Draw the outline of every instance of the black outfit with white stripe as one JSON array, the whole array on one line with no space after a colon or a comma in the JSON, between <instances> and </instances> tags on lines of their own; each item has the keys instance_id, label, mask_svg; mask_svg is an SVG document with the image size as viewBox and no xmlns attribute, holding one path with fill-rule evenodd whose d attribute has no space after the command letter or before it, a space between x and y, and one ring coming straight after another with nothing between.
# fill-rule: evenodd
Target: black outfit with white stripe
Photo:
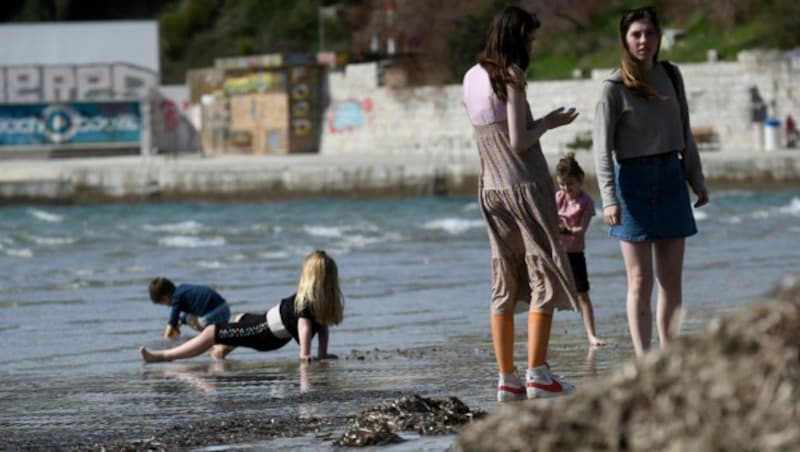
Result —
<instances>
[{"instance_id":1,"label":"black outfit with white stripe","mask_svg":"<svg viewBox=\"0 0 800 452\"><path fill-rule=\"evenodd\" d=\"M322 328L308 308L298 313L294 309L295 293L289 297L283 299L275 306L265 313L247 313L237 322L220 324L216 326L215 343L239 347L247 347L262 351L268 351L277 349L285 345L293 338L299 344L298 318L308 318L311 322L313 338Z\"/></svg>"}]
</instances>

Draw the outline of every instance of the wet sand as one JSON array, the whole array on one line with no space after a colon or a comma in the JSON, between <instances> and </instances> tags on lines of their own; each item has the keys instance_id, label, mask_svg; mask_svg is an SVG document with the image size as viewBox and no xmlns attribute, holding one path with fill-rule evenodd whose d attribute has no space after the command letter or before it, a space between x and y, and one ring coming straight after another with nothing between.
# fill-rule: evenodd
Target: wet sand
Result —
<instances>
[{"instance_id":1,"label":"wet sand","mask_svg":"<svg viewBox=\"0 0 800 452\"><path fill-rule=\"evenodd\" d=\"M6 450L58 449L63 450L213 450L219 446L258 450L278 448L329 450L344 431L347 421L364 409L410 394L439 399L455 396L473 410L494 411L495 368L488 329L485 333L460 337L449 345L394 349L353 350L334 361L314 362L306 366L287 360L271 361L268 353L256 355L264 359L215 361L204 355L189 361L143 365L139 374L113 374L81 376L63 380L51 376L16 374L3 376L0 403L0 429ZM582 336L561 329L566 324L555 324L549 361L555 371L581 386L633 356L623 317L604 319L597 327L610 345L590 350ZM443 450L453 442L454 436L422 437L406 431L404 443L378 448L382 450ZM684 324L685 335L700 329L713 313L696 312ZM516 363L524 366L526 353L524 331L517 331ZM131 359L136 359L136 351L131 349Z\"/></svg>"}]
</instances>

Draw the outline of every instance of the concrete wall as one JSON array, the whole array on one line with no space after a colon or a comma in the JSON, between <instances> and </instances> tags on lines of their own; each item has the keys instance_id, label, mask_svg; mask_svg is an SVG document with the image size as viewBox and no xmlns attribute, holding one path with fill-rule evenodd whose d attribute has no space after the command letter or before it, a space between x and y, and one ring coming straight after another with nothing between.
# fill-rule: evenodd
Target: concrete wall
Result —
<instances>
[{"instance_id":1,"label":"concrete wall","mask_svg":"<svg viewBox=\"0 0 800 452\"><path fill-rule=\"evenodd\" d=\"M344 73L332 73L329 78L329 105L324 118L325 123L320 152L329 155L352 154L429 154L431 159L460 159L475 153L471 130L463 105L460 85L398 89L378 87L378 64L349 65ZM783 120L787 114L800 117L800 68L794 68L781 53L741 53L739 61L680 65L686 83L692 126L710 128L715 132L718 140L716 147L723 150L750 151L759 150L762 145L763 124L753 122L751 90L755 89L774 115ZM544 81L528 82L528 99L535 118L559 106L575 106L581 114L572 125L549 132L541 139L545 152L561 152L578 138L591 133L595 107L600 91L600 83L611 70L594 70L590 80Z\"/></svg>"}]
</instances>

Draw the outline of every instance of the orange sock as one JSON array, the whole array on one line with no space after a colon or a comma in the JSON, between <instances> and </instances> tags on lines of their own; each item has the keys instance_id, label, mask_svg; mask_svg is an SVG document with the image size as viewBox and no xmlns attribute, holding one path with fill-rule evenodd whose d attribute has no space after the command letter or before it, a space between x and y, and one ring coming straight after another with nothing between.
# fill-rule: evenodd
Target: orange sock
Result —
<instances>
[{"instance_id":1,"label":"orange sock","mask_svg":"<svg viewBox=\"0 0 800 452\"><path fill-rule=\"evenodd\" d=\"M495 354L499 372L504 375L513 371L514 367L513 359L514 343L514 322L513 313L505 313L503 314L495 314L491 315L491 330Z\"/></svg>"},{"instance_id":2,"label":"orange sock","mask_svg":"<svg viewBox=\"0 0 800 452\"><path fill-rule=\"evenodd\" d=\"M540 312L529 312L528 317L528 364L529 368L534 368L544 364L547 359L547 355L553 317L552 314Z\"/></svg>"}]
</instances>

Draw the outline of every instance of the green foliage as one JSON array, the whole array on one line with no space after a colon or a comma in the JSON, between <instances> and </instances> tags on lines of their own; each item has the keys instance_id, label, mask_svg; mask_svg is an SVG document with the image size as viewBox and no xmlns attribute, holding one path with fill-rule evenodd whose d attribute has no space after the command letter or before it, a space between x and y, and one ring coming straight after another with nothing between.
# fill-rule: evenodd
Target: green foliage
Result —
<instances>
[{"instance_id":1,"label":"green foliage","mask_svg":"<svg viewBox=\"0 0 800 452\"><path fill-rule=\"evenodd\" d=\"M762 25L759 36L763 38L763 45L767 47L791 48L800 46L800 8L795 0L764 0L761 7L758 11L759 21Z\"/></svg>"},{"instance_id":2,"label":"green foliage","mask_svg":"<svg viewBox=\"0 0 800 452\"><path fill-rule=\"evenodd\" d=\"M215 18L219 5L217 0L182 0L178 6L162 14L159 22L162 48L166 56L173 58L178 56L191 40L193 34L210 26Z\"/></svg>"},{"instance_id":3,"label":"green foliage","mask_svg":"<svg viewBox=\"0 0 800 452\"><path fill-rule=\"evenodd\" d=\"M478 54L483 50L486 40L486 32L494 16L507 2L500 0L489 0L478 11L464 16L456 22L455 28L448 41L451 57L450 66L453 79L458 81L470 67L476 63Z\"/></svg>"},{"instance_id":4,"label":"green foliage","mask_svg":"<svg viewBox=\"0 0 800 452\"><path fill-rule=\"evenodd\" d=\"M3 0L0 21L53 21L138 19L157 18L160 26L162 57L162 81L182 82L187 69L211 65L215 57L278 52L313 52L319 49L319 6L339 5L339 16L324 18L325 50L357 52L351 45L355 31L349 22L347 7L383 8L383 0L129 0L125 2L111 2L104 0ZM664 27L676 26L685 30L673 49L662 52L662 57L677 61L703 61L709 49L716 49L723 59L733 59L740 50L753 47L773 47L786 49L800 46L800 13L795 0L710 0L706 2L667 0L650 1L659 10L669 9L679 17L665 17ZM620 57L617 33L618 20L623 10L643 4L638 0L585 0L581 5L581 20L549 20L542 28L534 45L529 76L535 79L568 79L576 68L586 73L589 69L617 66ZM498 0L469 0L460 12L443 7L440 13L451 15L452 28L411 37L418 40L446 39L450 60L436 62L439 68L446 67L451 82L458 82L484 46L486 30L494 14L507 4L520 3L551 14L539 17L565 17L568 6L561 7L559 2L542 2ZM412 6L413 2L398 2L399 7ZM458 0L436 0L443 5Z\"/></svg>"}]
</instances>

